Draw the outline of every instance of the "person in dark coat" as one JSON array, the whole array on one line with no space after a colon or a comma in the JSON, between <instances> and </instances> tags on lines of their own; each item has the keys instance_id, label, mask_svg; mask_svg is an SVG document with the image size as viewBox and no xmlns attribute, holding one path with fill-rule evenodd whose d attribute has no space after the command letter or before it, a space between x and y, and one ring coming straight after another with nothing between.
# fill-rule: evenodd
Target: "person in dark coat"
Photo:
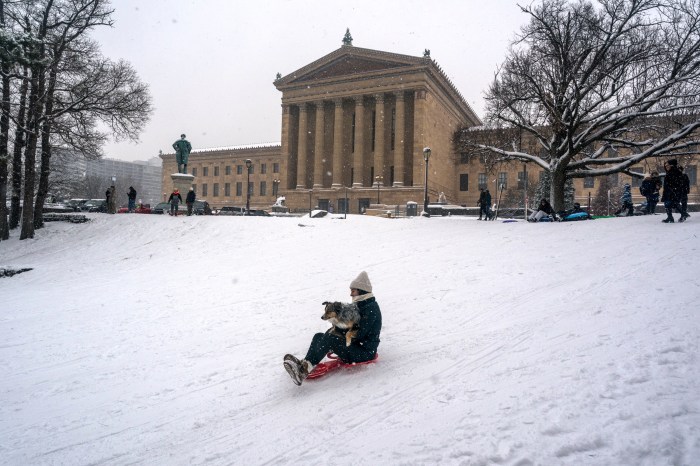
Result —
<instances>
[{"instance_id":1,"label":"person in dark coat","mask_svg":"<svg viewBox=\"0 0 700 466\"><path fill-rule=\"evenodd\" d=\"M344 336L339 336L335 332L317 333L313 337L305 358L300 360L290 354L284 356L284 366L295 384L301 385L303 381L328 352L335 353L344 363L355 363L373 360L376 356L382 324L382 317L380 308L372 292L372 286L367 274L364 270L350 284L350 294L354 303L358 306L360 317L357 334L348 347Z\"/></svg>"},{"instance_id":2,"label":"person in dark coat","mask_svg":"<svg viewBox=\"0 0 700 466\"><path fill-rule=\"evenodd\" d=\"M190 189L186 197L187 212L187 216L191 216L194 203L196 199L196 195L193 187L190 187Z\"/></svg>"},{"instance_id":3,"label":"person in dark coat","mask_svg":"<svg viewBox=\"0 0 700 466\"><path fill-rule=\"evenodd\" d=\"M537 208L528 218L528 222L537 222L543 218L547 214L551 216L553 220L558 220L555 212L551 205L546 198L542 198Z\"/></svg>"},{"instance_id":4,"label":"person in dark coat","mask_svg":"<svg viewBox=\"0 0 700 466\"><path fill-rule=\"evenodd\" d=\"M681 194L681 205L682 213L680 221L682 222L686 220L689 216L687 210L688 196L690 192L690 181L688 175L684 171L684 167L679 165L679 170L681 171L683 180L683 188Z\"/></svg>"},{"instance_id":5,"label":"person in dark coat","mask_svg":"<svg viewBox=\"0 0 700 466\"><path fill-rule=\"evenodd\" d=\"M133 186L130 186L127 194L128 200L128 212L134 212L135 208L135 203L137 195L137 193Z\"/></svg>"},{"instance_id":6,"label":"person in dark coat","mask_svg":"<svg viewBox=\"0 0 700 466\"><path fill-rule=\"evenodd\" d=\"M682 199L682 195L684 188L684 182L682 173L678 168L676 159L665 161L664 165L666 172L663 184L663 193L661 199L664 203L668 217L661 222L666 223L674 223L674 218L672 214L674 207L681 215L680 221L682 222L686 219L680 203Z\"/></svg>"},{"instance_id":7,"label":"person in dark coat","mask_svg":"<svg viewBox=\"0 0 700 466\"><path fill-rule=\"evenodd\" d=\"M656 205L659 203L659 192L662 187L658 172L652 172L650 175L646 176L640 186L640 194L644 196L646 200L646 205L645 214L655 214Z\"/></svg>"},{"instance_id":8,"label":"person in dark coat","mask_svg":"<svg viewBox=\"0 0 700 466\"><path fill-rule=\"evenodd\" d=\"M171 204L170 215L178 216L179 205L182 201L182 198L179 192L179 189L175 188L171 194L168 200Z\"/></svg>"},{"instance_id":9,"label":"person in dark coat","mask_svg":"<svg viewBox=\"0 0 700 466\"><path fill-rule=\"evenodd\" d=\"M482 189L480 195L477 205L480 207L478 220L482 220L482 215L484 216L484 220L490 220L490 208L492 199L490 193L488 189Z\"/></svg>"}]
</instances>

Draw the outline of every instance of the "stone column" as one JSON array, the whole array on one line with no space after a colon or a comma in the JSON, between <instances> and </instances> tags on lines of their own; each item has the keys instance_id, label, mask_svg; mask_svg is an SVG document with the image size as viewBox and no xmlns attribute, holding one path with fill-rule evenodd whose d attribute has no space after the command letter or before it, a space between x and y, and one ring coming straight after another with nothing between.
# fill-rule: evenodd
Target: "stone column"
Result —
<instances>
[{"instance_id":1,"label":"stone column","mask_svg":"<svg viewBox=\"0 0 700 466\"><path fill-rule=\"evenodd\" d=\"M355 97L355 124L354 157L354 174L353 187L363 187L364 156L364 107L363 96Z\"/></svg>"},{"instance_id":2,"label":"stone column","mask_svg":"<svg viewBox=\"0 0 700 466\"><path fill-rule=\"evenodd\" d=\"M294 179L291 178L291 163L290 138L291 134L290 127L291 120L290 115L290 105L282 104L282 121L281 144L281 160L280 173L287 173L283 189L288 189L296 186L296 170L294 170Z\"/></svg>"},{"instance_id":3,"label":"stone column","mask_svg":"<svg viewBox=\"0 0 700 466\"><path fill-rule=\"evenodd\" d=\"M342 186L342 154L343 146L342 142L343 130L343 106L342 99L336 99L334 102L334 132L333 153L332 176L332 188L338 188Z\"/></svg>"},{"instance_id":4,"label":"stone column","mask_svg":"<svg viewBox=\"0 0 700 466\"><path fill-rule=\"evenodd\" d=\"M394 154L394 186L399 187L404 186L405 166L405 96L403 90L395 93L396 100L395 117Z\"/></svg>"},{"instance_id":5,"label":"stone column","mask_svg":"<svg viewBox=\"0 0 700 466\"><path fill-rule=\"evenodd\" d=\"M297 184L296 189L306 189L306 178L307 156L307 103L303 103L299 105L299 132L298 151L297 174Z\"/></svg>"},{"instance_id":6,"label":"stone column","mask_svg":"<svg viewBox=\"0 0 700 466\"><path fill-rule=\"evenodd\" d=\"M384 168L385 160L384 152L385 144L385 99L383 94L377 94L375 97L375 131L374 154L374 170L375 176L380 176L383 178L385 174Z\"/></svg>"},{"instance_id":7,"label":"stone column","mask_svg":"<svg viewBox=\"0 0 700 466\"><path fill-rule=\"evenodd\" d=\"M315 130L315 139L314 150L315 154L314 159L314 171L313 188L320 188L323 186L324 162L325 157L324 150L324 126L325 122L324 113L324 105L323 101L314 102L316 107Z\"/></svg>"}]
</instances>

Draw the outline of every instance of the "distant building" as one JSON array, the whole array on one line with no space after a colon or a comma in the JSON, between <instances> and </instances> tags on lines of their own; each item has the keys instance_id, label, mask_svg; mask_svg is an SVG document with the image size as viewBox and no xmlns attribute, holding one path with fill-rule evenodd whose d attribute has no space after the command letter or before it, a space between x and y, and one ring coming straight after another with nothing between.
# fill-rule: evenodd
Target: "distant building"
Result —
<instances>
[{"instance_id":1,"label":"distant building","mask_svg":"<svg viewBox=\"0 0 700 466\"><path fill-rule=\"evenodd\" d=\"M116 177L117 189L118 194L123 194L122 191L133 185L138 192L137 199L152 205L162 200L162 162L160 158L154 157L146 161L138 161L130 162L108 158L86 161L86 175L102 178L107 183L112 177ZM126 199L123 195L124 199L120 199L119 204L124 203Z\"/></svg>"}]
</instances>

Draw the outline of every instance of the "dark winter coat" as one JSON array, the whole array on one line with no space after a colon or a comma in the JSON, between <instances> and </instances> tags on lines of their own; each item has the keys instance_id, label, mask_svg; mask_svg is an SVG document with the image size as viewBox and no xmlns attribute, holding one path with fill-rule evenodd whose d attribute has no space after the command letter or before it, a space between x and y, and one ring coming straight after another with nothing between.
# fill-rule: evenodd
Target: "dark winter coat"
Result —
<instances>
[{"instance_id":1,"label":"dark winter coat","mask_svg":"<svg viewBox=\"0 0 700 466\"><path fill-rule=\"evenodd\" d=\"M128 199L133 200L135 200L137 196L137 194L136 190L132 187L131 187L127 195L128 195Z\"/></svg>"},{"instance_id":2,"label":"dark winter coat","mask_svg":"<svg viewBox=\"0 0 700 466\"><path fill-rule=\"evenodd\" d=\"M632 202L631 188L628 186L626 186L621 196L620 201L624 204L631 204Z\"/></svg>"},{"instance_id":3,"label":"dark winter coat","mask_svg":"<svg viewBox=\"0 0 700 466\"><path fill-rule=\"evenodd\" d=\"M663 184L662 202L677 202L681 201L685 188L685 184L682 173L676 166L671 166L667 172Z\"/></svg>"},{"instance_id":4,"label":"dark winter coat","mask_svg":"<svg viewBox=\"0 0 700 466\"><path fill-rule=\"evenodd\" d=\"M382 316L379 306L374 297L365 300L356 302L361 316L359 324L359 330L357 336L353 340L353 344L359 344L365 349L371 351L376 352L380 341L380 335L382 324Z\"/></svg>"},{"instance_id":5,"label":"dark winter coat","mask_svg":"<svg viewBox=\"0 0 700 466\"><path fill-rule=\"evenodd\" d=\"M196 199L196 196L194 191L189 191L186 197L186 203L189 204L194 203Z\"/></svg>"},{"instance_id":6,"label":"dark winter coat","mask_svg":"<svg viewBox=\"0 0 700 466\"><path fill-rule=\"evenodd\" d=\"M537 210L541 210L550 215L555 215L554 209L553 209L551 205L547 200L543 199L538 206Z\"/></svg>"},{"instance_id":7,"label":"dark winter coat","mask_svg":"<svg viewBox=\"0 0 700 466\"><path fill-rule=\"evenodd\" d=\"M658 201L658 192L661 187L661 183L658 177L651 177L645 179L640 186L640 194L646 197L656 197L656 201Z\"/></svg>"},{"instance_id":8,"label":"dark winter coat","mask_svg":"<svg viewBox=\"0 0 700 466\"><path fill-rule=\"evenodd\" d=\"M687 197L690 192L690 183L688 175L686 173L682 173L683 184L683 188L681 194L682 199L687 199Z\"/></svg>"},{"instance_id":9,"label":"dark winter coat","mask_svg":"<svg viewBox=\"0 0 700 466\"><path fill-rule=\"evenodd\" d=\"M182 202L182 198L179 192L178 193L172 192L168 200L171 204L175 204L176 205Z\"/></svg>"}]
</instances>

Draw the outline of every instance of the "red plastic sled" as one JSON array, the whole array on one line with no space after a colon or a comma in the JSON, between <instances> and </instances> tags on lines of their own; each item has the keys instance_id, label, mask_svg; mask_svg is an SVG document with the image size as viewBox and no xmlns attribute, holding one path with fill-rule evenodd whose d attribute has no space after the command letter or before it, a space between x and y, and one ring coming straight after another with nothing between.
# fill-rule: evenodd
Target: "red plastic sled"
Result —
<instances>
[{"instance_id":1,"label":"red plastic sled","mask_svg":"<svg viewBox=\"0 0 700 466\"><path fill-rule=\"evenodd\" d=\"M309 379L314 379L319 378L336 369L376 363L378 360L378 352L375 356L374 359L367 361L355 363L345 363L339 359L334 353L329 353L325 356L330 360L328 361L319 363L306 378Z\"/></svg>"}]
</instances>

